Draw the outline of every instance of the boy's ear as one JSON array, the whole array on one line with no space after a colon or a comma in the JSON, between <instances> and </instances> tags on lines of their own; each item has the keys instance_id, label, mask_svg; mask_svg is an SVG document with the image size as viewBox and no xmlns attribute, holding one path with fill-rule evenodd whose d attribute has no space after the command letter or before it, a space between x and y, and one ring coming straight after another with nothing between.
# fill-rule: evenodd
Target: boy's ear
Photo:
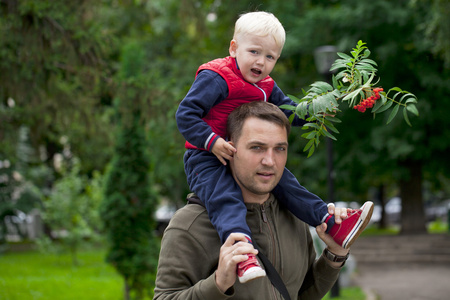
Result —
<instances>
[{"instance_id":1,"label":"boy's ear","mask_svg":"<svg viewBox=\"0 0 450 300\"><path fill-rule=\"evenodd\" d=\"M236 56L236 51L237 47L236 40L232 39L234 40L231 40L229 49L229 53L231 57L235 58Z\"/></svg>"}]
</instances>

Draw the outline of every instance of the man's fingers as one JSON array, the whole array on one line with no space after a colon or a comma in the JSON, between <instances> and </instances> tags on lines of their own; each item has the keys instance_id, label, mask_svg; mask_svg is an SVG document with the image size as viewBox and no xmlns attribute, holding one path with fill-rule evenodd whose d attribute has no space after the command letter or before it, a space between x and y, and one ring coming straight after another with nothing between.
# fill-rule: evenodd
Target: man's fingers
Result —
<instances>
[{"instance_id":1,"label":"man's fingers","mask_svg":"<svg viewBox=\"0 0 450 300\"><path fill-rule=\"evenodd\" d=\"M234 249L229 253L234 257L235 256L246 256L245 260L248 258L247 255L251 253L256 255L258 254L258 250L254 248L251 244L242 244L238 243L233 246ZM241 257L237 258L240 259L241 259Z\"/></svg>"},{"instance_id":2,"label":"man's fingers","mask_svg":"<svg viewBox=\"0 0 450 300\"><path fill-rule=\"evenodd\" d=\"M245 242L247 243L248 241L245 235L240 233L231 233L223 245L224 246L231 246L235 244L240 241Z\"/></svg>"}]
</instances>

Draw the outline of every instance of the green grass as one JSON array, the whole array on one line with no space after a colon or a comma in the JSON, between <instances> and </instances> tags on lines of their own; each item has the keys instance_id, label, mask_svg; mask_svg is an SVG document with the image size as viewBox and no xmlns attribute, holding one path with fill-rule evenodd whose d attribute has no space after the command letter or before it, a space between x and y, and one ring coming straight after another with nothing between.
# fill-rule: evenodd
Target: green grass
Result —
<instances>
[{"instance_id":1,"label":"green grass","mask_svg":"<svg viewBox=\"0 0 450 300\"><path fill-rule=\"evenodd\" d=\"M112 267L104 262L104 250L89 250L79 252L79 265L73 267L70 254L44 254L37 251L15 252L0 254L0 299L17 300L87 300L91 299L100 300L104 299L113 300L123 300L123 294L122 289L123 283L121 278ZM329 294L323 299L342 300L365 300L364 292L358 287L340 288L340 298L330 298Z\"/></svg>"},{"instance_id":2,"label":"green grass","mask_svg":"<svg viewBox=\"0 0 450 300\"><path fill-rule=\"evenodd\" d=\"M381 229L376 225L369 225L363 232L360 236L366 236L389 235L398 235L400 232L400 226L396 225L396 226L392 225L387 227L388 228ZM449 228L448 223L438 219L438 220L428 223L427 226L428 233L433 234L437 234L450 233L450 229Z\"/></svg>"},{"instance_id":3,"label":"green grass","mask_svg":"<svg viewBox=\"0 0 450 300\"><path fill-rule=\"evenodd\" d=\"M450 232L450 228L448 224L448 223L441 221L443 220L438 219L437 220L429 223L428 228L428 232L431 233L441 234L442 233L448 233Z\"/></svg>"},{"instance_id":4,"label":"green grass","mask_svg":"<svg viewBox=\"0 0 450 300\"><path fill-rule=\"evenodd\" d=\"M357 287L347 287L345 288L340 288L340 296L331 298L330 293L329 293L322 299L329 300L365 300L366 298L365 294L361 288Z\"/></svg>"},{"instance_id":5,"label":"green grass","mask_svg":"<svg viewBox=\"0 0 450 300\"><path fill-rule=\"evenodd\" d=\"M25 299L30 300L40 299L44 300L74 300L81 299L85 300L94 299L99 300L103 299L114 300L123 300L123 283L122 279L111 266L104 263L104 250L91 250L79 252L79 266L73 266L69 254L44 254L34 251L0 254L0 299L17 300Z\"/></svg>"},{"instance_id":6,"label":"green grass","mask_svg":"<svg viewBox=\"0 0 450 300\"><path fill-rule=\"evenodd\" d=\"M386 228L381 229L377 226L379 225L369 225L361 234L361 236L368 236L391 235L395 235L399 234L400 230L400 227L398 226L390 226Z\"/></svg>"}]
</instances>

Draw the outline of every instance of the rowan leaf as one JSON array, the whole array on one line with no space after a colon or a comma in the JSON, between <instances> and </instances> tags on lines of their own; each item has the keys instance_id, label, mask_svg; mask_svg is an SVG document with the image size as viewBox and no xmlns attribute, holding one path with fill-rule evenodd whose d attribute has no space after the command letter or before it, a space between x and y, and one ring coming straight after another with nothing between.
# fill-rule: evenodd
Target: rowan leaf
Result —
<instances>
[{"instance_id":1,"label":"rowan leaf","mask_svg":"<svg viewBox=\"0 0 450 300\"><path fill-rule=\"evenodd\" d=\"M338 140L329 132L330 131L324 130L322 131L324 135L336 141Z\"/></svg>"},{"instance_id":2,"label":"rowan leaf","mask_svg":"<svg viewBox=\"0 0 450 300\"><path fill-rule=\"evenodd\" d=\"M412 127L411 122L410 124L409 118L407 113L407 109L405 106L403 109L403 115L406 123L411 127Z\"/></svg>"},{"instance_id":3,"label":"rowan leaf","mask_svg":"<svg viewBox=\"0 0 450 300\"><path fill-rule=\"evenodd\" d=\"M308 150L309 149L314 146L314 139L311 139L305 146L303 150L304 152Z\"/></svg>"},{"instance_id":4,"label":"rowan leaf","mask_svg":"<svg viewBox=\"0 0 450 300\"><path fill-rule=\"evenodd\" d=\"M391 112L391 114L389 116L386 124L388 124L394 119L398 112L400 105L401 104L397 104L393 109Z\"/></svg>"},{"instance_id":5,"label":"rowan leaf","mask_svg":"<svg viewBox=\"0 0 450 300\"><path fill-rule=\"evenodd\" d=\"M394 101L390 101L386 102L386 104L382 105L380 108L375 111L371 110L373 111L371 112L378 113L376 114L381 113L387 110L392 106L393 102Z\"/></svg>"},{"instance_id":6,"label":"rowan leaf","mask_svg":"<svg viewBox=\"0 0 450 300\"><path fill-rule=\"evenodd\" d=\"M408 105L407 103L406 109L410 112L417 116L419 116L419 112L414 104L410 103Z\"/></svg>"}]
</instances>

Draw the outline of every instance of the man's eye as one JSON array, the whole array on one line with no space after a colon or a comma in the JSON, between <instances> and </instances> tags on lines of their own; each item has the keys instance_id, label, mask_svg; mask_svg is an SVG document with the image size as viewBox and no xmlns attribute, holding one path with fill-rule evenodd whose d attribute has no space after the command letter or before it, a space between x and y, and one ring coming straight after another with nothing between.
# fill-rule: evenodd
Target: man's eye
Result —
<instances>
[{"instance_id":1,"label":"man's eye","mask_svg":"<svg viewBox=\"0 0 450 300\"><path fill-rule=\"evenodd\" d=\"M256 150L260 150L263 149L259 146L253 146L249 149Z\"/></svg>"},{"instance_id":2,"label":"man's eye","mask_svg":"<svg viewBox=\"0 0 450 300\"><path fill-rule=\"evenodd\" d=\"M277 150L280 151L286 151L286 147L278 147Z\"/></svg>"}]
</instances>

